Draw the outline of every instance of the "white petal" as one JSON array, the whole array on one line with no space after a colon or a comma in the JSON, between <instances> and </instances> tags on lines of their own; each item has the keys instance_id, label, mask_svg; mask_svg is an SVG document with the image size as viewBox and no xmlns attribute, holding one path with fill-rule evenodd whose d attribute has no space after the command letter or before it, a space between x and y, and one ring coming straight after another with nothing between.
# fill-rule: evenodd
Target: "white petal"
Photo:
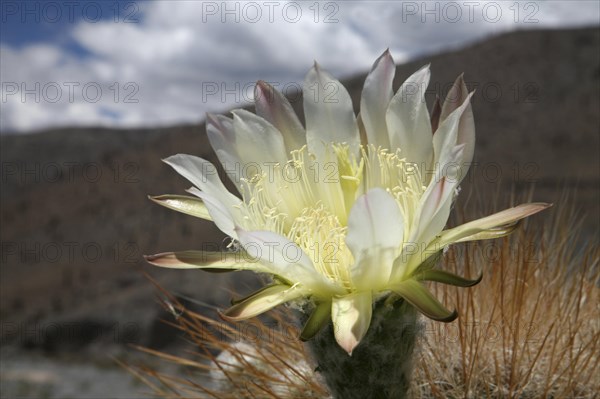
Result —
<instances>
[{"instance_id":1,"label":"white petal","mask_svg":"<svg viewBox=\"0 0 600 399\"><path fill-rule=\"evenodd\" d=\"M220 115L207 115L207 135L213 148L229 177L236 185L239 190L243 185L241 178L251 178L255 173L269 172L276 162L283 164L287 161L287 153L281 133L267 121L256 115L244 110L234 110L233 115L233 120Z\"/></svg>"},{"instance_id":2,"label":"white petal","mask_svg":"<svg viewBox=\"0 0 600 399\"><path fill-rule=\"evenodd\" d=\"M286 97L273 87L264 81L258 81L255 87L255 103L256 113L269 122L280 131L283 136L286 148L288 153L293 150L297 150L306 144L306 134L304 129L292 107Z\"/></svg>"},{"instance_id":3,"label":"white petal","mask_svg":"<svg viewBox=\"0 0 600 399\"><path fill-rule=\"evenodd\" d=\"M178 154L162 160L172 167L180 174L201 190L220 202L228 208L234 207L240 204L241 200L227 190L218 176L216 167L211 163L201 158L190 155Z\"/></svg>"},{"instance_id":4,"label":"white petal","mask_svg":"<svg viewBox=\"0 0 600 399\"><path fill-rule=\"evenodd\" d=\"M222 232L233 238L237 238L237 234L235 230L236 224L233 214L237 215L237 207L232 207L228 208L216 198L206 192L201 191L194 187L187 190L190 193L202 199L207 210L215 224Z\"/></svg>"},{"instance_id":5,"label":"white petal","mask_svg":"<svg viewBox=\"0 0 600 399\"><path fill-rule=\"evenodd\" d=\"M332 317L334 328L334 333L336 340L341 347L350 355L366 333L370 325L372 314L372 296L371 292L359 292L338 298L334 298L332 304Z\"/></svg>"},{"instance_id":6,"label":"white petal","mask_svg":"<svg viewBox=\"0 0 600 399\"><path fill-rule=\"evenodd\" d=\"M518 221L548 208L552 204L542 203L530 203L519 205L480 219L475 220L442 232L440 239L436 243L437 245L444 246L451 244L455 242L469 241L469 238L483 232L489 231L493 232L494 229L500 229L514 224Z\"/></svg>"},{"instance_id":7,"label":"white petal","mask_svg":"<svg viewBox=\"0 0 600 399\"><path fill-rule=\"evenodd\" d=\"M270 231L247 231L237 227L236 231L238 238L242 246L251 257L259 259L269 264L274 274L283 278L292 284L299 283L303 286L315 290L317 294L323 290L327 291L331 290L333 286L328 282L315 269L310 259L306 254L297 244L278 234Z\"/></svg>"},{"instance_id":8,"label":"white petal","mask_svg":"<svg viewBox=\"0 0 600 399\"><path fill-rule=\"evenodd\" d=\"M386 122L392 151L400 147L402 156L409 162L415 163L422 168L427 168L432 160L432 133L430 119L424 96L430 77L429 64L416 72L406 80L391 100L386 115Z\"/></svg>"},{"instance_id":9,"label":"white petal","mask_svg":"<svg viewBox=\"0 0 600 399\"><path fill-rule=\"evenodd\" d=\"M306 123L307 144L309 149L319 160L323 159L326 143L348 143L351 153L357 156L359 152L360 140L359 133L350 96L342 84L321 68L315 63L314 67L310 70L305 79L303 87L303 101Z\"/></svg>"},{"instance_id":10,"label":"white petal","mask_svg":"<svg viewBox=\"0 0 600 399\"><path fill-rule=\"evenodd\" d=\"M453 178L446 175L443 170L438 170L434 178L423 195L418 213L419 217L414 219L419 228L412 231L419 231L413 238L417 245L428 244L436 235L440 233L446 224L449 216L455 190L459 183L459 179L455 177ZM450 156L452 161L457 162L461 159L463 146L455 146Z\"/></svg>"},{"instance_id":11,"label":"white petal","mask_svg":"<svg viewBox=\"0 0 600 399\"><path fill-rule=\"evenodd\" d=\"M446 230L440 233L439 237L433 240L425 250L420 253L413 255L409 260L405 270L404 276L410 275L420 264L445 247L454 243L482 239L488 239L500 237L511 233L514 229L518 221L550 207L553 204L541 203L529 203L519 205L480 219L469 222L451 229Z\"/></svg>"},{"instance_id":12,"label":"white petal","mask_svg":"<svg viewBox=\"0 0 600 399\"><path fill-rule=\"evenodd\" d=\"M235 146L241 160L245 163L254 163L263 167L262 165L269 162L277 162L284 164L288 158L282 135L276 128L264 119L250 112L241 109L232 111L233 117L233 124L235 135ZM242 165L242 170L249 169ZM248 178L252 176L243 176Z\"/></svg>"},{"instance_id":13,"label":"white petal","mask_svg":"<svg viewBox=\"0 0 600 399\"><path fill-rule=\"evenodd\" d=\"M461 117L468 107L470 109L470 99L474 93L472 91L466 98L462 105L453 111L449 116L442 120L438 129L433 137L434 156L435 165L442 168L450 162L456 162L460 165L465 158L464 153L459 160L452 160L451 153L457 144L471 145L471 143L458 143L458 133L459 125L461 121ZM462 177L464 178L468 169L465 166L462 170Z\"/></svg>"},{"instance_id":14,"label":"white petal","mask_svg":"<svg viewBox=\"0 0 600 399\"><path fill-rule=\"evenodd\" d=\"M235 144L235 134L233 126L233 119L221 115L206 114L206 130L209 141L219 160L231 181L240 189L241 175L241 170L240 166L242 163Z\"/></svg>"},{"instance_id":15,"label":"white petal","mask_svg":"<svg viewBox=\"0 0 600 399\"><path fill-rule=\"evenodd\" d=\"M432 190L426 195L420 215L419 224L419 233L416 240L416 245L427 244L443 229L447 222L450 212L452 201L452 196L456 185L444 177L432 186Z\"/></svg>"},{"instance_id":16,"label":"white petal","mask_svg":"<svg viewBox=\"0 0 600 399\"><path fill-rule=\"evenodd\" d=\"M365 81L362 92L360 109L362 121L366 132L368 143L385 148L390 149L390 145L385 117L388 106L393 94L392 84L395 72L395 65L390 53L387 49L375 62Z\"/></svg>"},{"instance_id":17,"label":"white petal","mask_svg":"<svg viewBox=\"0 0 600 399\"><path fill-rule=\"evenodd\" d=\"M387 283L391 272L393 261L399 251L403 240L404 222L399 206L391 194L380 188L373 188L357 199L349 214L348 223L348 231L345 242L354 256L355 262L351 269L353 284L360 289L377 289Z\"/></svg>"},{"instance_id":18,"label":"white petal","mask_svg":"<svg viewBox=\"0 0 600 399\"><path fill-rule=\"evenodd\" d=\"M462 113L458 126L457 137L457 144L464 144L465 148L463 154L462 163L469 164L472 162L475 144L475 126L472 108L469 100L466 107ZM448 93L441 110L440 118L441 122L445 119L469 98L469 94L462 73L455 81L453 86Z\"/></svg>"}]
</instances>

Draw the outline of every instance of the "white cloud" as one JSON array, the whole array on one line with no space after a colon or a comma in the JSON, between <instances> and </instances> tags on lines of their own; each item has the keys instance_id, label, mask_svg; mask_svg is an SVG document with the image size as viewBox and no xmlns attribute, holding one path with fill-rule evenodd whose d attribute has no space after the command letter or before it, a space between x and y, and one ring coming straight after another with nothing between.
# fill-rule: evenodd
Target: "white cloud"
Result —
<instances>
[{"instance_id":1,"label":"white cloud","mask_svg":"<svg viewBox=\"0 0 600 399\"><path fill-rule=\"evenodd\" d=\"M200 121L206 111L220 111L251 100L252 85L258 78L279 83L279 87L297 87L315 59L336 76L346 76L366 71L374 59L388 46L397 61L404 61L419 54L435 52L472 41L486 35L522 28L591 24L598 24L598 2L585 1L575 5L571 2L401 2L318 2L318 15L313 2L229 2L223 10L223 2L154 1L140 3L139 23L126 23L109 20L92 23L80 21L69 32L70 38L90 54L82 57L66 50L59 44L34 44L18 49L0 45L2 76L2 130L26 131L48 127L70 125L151 126ZM57 87L61 92L61 98L55 101Z\"/></svg>"}]
</instances>

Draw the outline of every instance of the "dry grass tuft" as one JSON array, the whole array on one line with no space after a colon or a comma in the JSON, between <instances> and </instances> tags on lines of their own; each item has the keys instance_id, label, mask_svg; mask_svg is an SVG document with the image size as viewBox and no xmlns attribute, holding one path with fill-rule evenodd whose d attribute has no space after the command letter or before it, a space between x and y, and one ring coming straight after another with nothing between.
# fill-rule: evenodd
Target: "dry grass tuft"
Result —
<instances>
[{"instance_id":1,"label":"dry grass tuft","mask_svg":"<svg viewBox=\"0 0 600 399\"><path fill-rule=\"evenodd\" d=\"M579 228L573 209L559 201L551 212L524 223L518 231L503 239L454 246L445 255L442 267L472 277L481 271L485 276L479 285L469 289L432 284L435 295L450 307L455 306L461 316L454 323L444 324L423 319L424 332L418 349L411 398L508 398L593 398L600 390L598 375L600 340L600 251L596 237L586 242L578 236ZM272 322L257 320L232 325L185 309L164 291L168 299L164 306L180 313L178 328L186 332L193 346L188 357L182 357L141 349L185 369L175 374L167 374L142 366L128 367L154 391L158 398L328 398L327 390L313 371L302 343L297 340L298 330L285 308L271 312ZM459 219L482 215L480 206L474 215L459 212Z\"/></svg>"},{"instance_id":2,"label":"dry grass tuft","mask_svg":"<svg viewBox=\"0 0 600 399\"><path fill-rule=\"evenodd\" d=\"M479 285L470 289L460 289L444 285L433 286L436 296L457 307L460 317L452 324L442 324L425 320L425 335L422 341L413 391L415 397L430 398L466 397L569 398L593 398L600 390L598 371L600 340L600 267L600 252L597 243L580 240L575 212L559 202L549 214L540 215L529 221L511 236L499 240L455 246L446 253L443 268L472 276L482 271L485 277Z\"/></svg>"}]
</instances>

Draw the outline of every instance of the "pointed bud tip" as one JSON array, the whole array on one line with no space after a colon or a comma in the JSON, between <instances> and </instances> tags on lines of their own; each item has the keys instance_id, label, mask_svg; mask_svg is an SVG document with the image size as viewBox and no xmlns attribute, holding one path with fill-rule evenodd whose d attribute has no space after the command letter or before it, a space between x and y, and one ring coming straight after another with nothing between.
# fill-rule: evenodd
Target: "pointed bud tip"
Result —
<instances>
[{"instance_id":1,"label":"pointed bud tip","mask_svg":"<svg viewBox=\"0 0 600 399\"><path fill-rule=\"evenodd\" d=\"M227 321L231 321L231 320L226 314L225 315L226 311L225 312L220 309L217 309L217 315L223 320Z\"/></svg>"},{"instance_id":2,"label":"pointed bud tip","mask_svg":"<svg viewBox=\"0 0 600 399\"><path fill-rule=\"evenodd\" d=\"M213 124L217 124L218 122L216 116L216 114L208 112L205 114L205 118L208 123Z\"/></svg>"},{"instance_id":3,"label":"pointed bud tip","mask_svg":"<svg viewBox=\"0 0 600 399\"><path fill-rule=\"evenodd\" d=\"M271 86L266 82L263 80L259 80L256 82L255 89L255 90L259 90L263 92L267 92L269 91Z\"/></svg>"},{"instance_id":4,"label":"pointed bud tip","mask_svg":"<svg viewBox=\"0 0 600 399\"><path fill-rule=\"evenodd\" d=\"M376 60L373 65L371 69L371 71L375 70L381 63L385 61L387 64L394 65L394 61L389 49L388 47Z\"/></svg>"},{"instance_id":5,"label":"pointed bud tip","mask_svg":"<svg viewBox=\"0 0 600 399\"><path fill-rule=\"evenodd\" d=\"M343 350L351 357L354 350L358 345L360 341L356 339L352 334L348 336L341 340L338 340L338 343Z\"/></svg>"},{"instance_id":6,"label":"pointed bud tip","mask_svg":"<svg viewBox=\"0 0 600 399\"><path fill-rule=\"evenodd\" d=\"M435 320L442 322L448 323L453 322L457 317L458 319L458 313L456 309L454 309L452 313L446 317L437 319Z\"/></svg>"}]
</instances>

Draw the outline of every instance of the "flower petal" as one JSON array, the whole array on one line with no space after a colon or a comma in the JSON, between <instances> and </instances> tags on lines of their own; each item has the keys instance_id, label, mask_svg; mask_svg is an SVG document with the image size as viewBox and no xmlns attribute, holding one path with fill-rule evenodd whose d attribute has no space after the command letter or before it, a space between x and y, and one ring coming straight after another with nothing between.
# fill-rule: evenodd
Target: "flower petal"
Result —
<instances>
[{"instance_id":1,"label":"flower petal","mask_svg":"<svg viewBox=\"0 0 600 399\"><path fill-rule=\"evenodd\" d=\"M444 307L422 284L412 278L391 286L390 289L402 297L408 302L417 308L422 313L426 316L436 321L449 322L455 320L458 314L455 310L451 312Z\"/></svg>"},{"instance_id":2,"label":"flower petal","mask_svg":"<svg viewBox=\"0 0 600 399\"><path fill-rule=\"evenodd\" d=\"M461 166L460 180L465 177L468 170L468 165L462 165L465 158L464 149L462 156L458 160L454 160L451 155L457 145L462 145L466 148L467 146L474 146L474 138L472 142L458 142L458 134L462 116L466 112L467 108L470 110L470 100L474 92L466 96L464 102L449 115L445 119L441 119L441 122L433 138L434 158L434 164L438 168L442 169L451 162ZM470 133L463 133L463 139L467 139ZM466 150L471 151L470 157L472 158L472 147L470 147ZM465 122L465 126L469 126L470 123L468 119ZM472 132L474 135L474 127Z\"/></svg>"},{"instance_id":3,"label":"flower petal","mask_svg":"<svg viewBox=\"0 0 600 399\"><path fill-rule=\"evenodd\" d=\"M360 107L361 111L361 118L364 125L368 143L382 148L391 149L390 144L387 127L385 120L386 112L390 101L393 95L392 84L395 72L395 66L394 61L388 49L376 60L370 72L366 78L362 92Z\"/></svg>"},{"instance_id":4,"label":"flower petal","mask_svg":"<svg viewBox=\"0 0 600 399\"><path fill-rule=\"evenodd\" d=\"M219 229L228 235L235 237L235 233L233 229L235 224L234 220L242 220L242 216L239 207L241 200L229 192L225 187L219 178L215 166L211 163L201 158L189 155L179 154L162 160L203 191L193 188L188 191L202 199L211 217Z\"/></svg>"},{"instance_id":5,"label":"flower petal","mask_svg":"<svg viewBox=\"0 0 600 399\"><path fill-rule=\"evenodd\" d=\"M470 287L478 284L483 278L482 272L477 279L473 280L465 278L444 270L436 269L429 269L419 273L415 275L415 278L420 281L433 281L460 287Z\"/></svg>"},{"instance_id":6,"label":"flower petal","mask_svg":"<svg viewBox=\"0 0 600 399\"><path fill-rule=\"evenodd\" d=\"M221 115L214 115L207 112L206 119L206 130L209 141L213 149L229 178L236 186L239 190L241 186L241 166L242 162L235 145L235 136L232 119Z\"/></svg>"},{"instance_id":7,"label":"flower petal","mask_svg":"<svg viewBox=\"0 0 600 399\"><path fill-rule=\"evenodd\" d=\"M332 305L331 301L325 301L317 304L315 308L312 312L309 318L305 324L302 331L299 338L303 341L307 341L316 335L331 319L331 313Z\"/></svg>"},{"instance_id":8,"label":"flower petal","mask_svg":"<svg viewBox=\"0 0 600 399\"><path fill-rule=\"evenodd\" d=\"M207 115L207 135L213 148L229 177L239 189L241 185L241 178L250 179L254 174L265 172L276 163L284 164L287 160L287 153L282 135L276 128L264 119L250 112L241 109L232 111L233 120L220 115Z\"/></svg>"},{"instance_id":9,"label":"flower petal","mask_svg":"<svg viewBox=\"0 0 600 399\"><path fill-rule=\"evenodd\" d=\"M334 333L336 340L341 347L350 355L366 333L370 324L372 315L372 296L371 292L359 292L333 299L332 306L332 317L334 328Z\"/></svg>"},{"instance_id":10,"label":"flower petal","mask_svg":"<svg viewBox=\"0 0 600 399\"><path fill-rule=\"evenodd\" d=\"M225 205L227 207L234 207L240 204L241 200L227 190L219 178L216 167L210 162L196 156L181 154L177 154L162 160L172 167L181 175L201 190Z\"/></svg>"},{"instance_id":11,"label":"flower petal","mask_svg":"<svg viewBox=\"0 0 600 399\"><path fill-rule=\"evenodd\" d=\"M391 151L400 148L402 156L408 162L416 163L421 168L427 168L433 159L432 148L432 133L430 119L424 96L430 77L429 65L426 65L413 74L405 81L391 100L386 115L386 122L390 139Z\"/></svg>"},{"instance_id":12,"label":"flower petal","mask_svg":"<svg viewBox=\"0 0 600 399\"><path fill-rule=\"evenodd\" d=\"M226 318L232 320L244 320L256 316L269 310L281 304L298 298L306 294L298 288L293 288L287 285L281 284L277 284L265 287L255 293L246 299L234 305L225 311L222 315Z\"/></svg>"},{"instance_id":13,"label":"flower petal","mask_svg":"<svg viewBox=\"0 0 600 399\"><path fill-rule=\"evenodd\" d=\"M249 270L262 273L270 273L270 269L241 252L220 252L198 251L182 251L178 252L168 252L145 256L146 261L156 266L167 268L180 269L201 269L205 271L218 272L240 270Z\"/></svg>"},{"instance_id":14,"label":"flower petal","mask_svg":"<svg viewBox=\"0 0 600 399\"><path fill-rule=\"evenodd\" d=\"M462 239L455 241L457 243L462 242L483 240L487 240L492 239L501 238L510 234L519 227L520 222L516 222L516 223L505 226L504 227L494 228L484 231L482 231L471 236L466 237Z\"/></svg>"},{"instance_id":15,"label":"flower petal","mask_svg":"<svg viewBox=\"0 0 600 399\"><path fill-rule=\"evenodd\" d=\"M478 240L499 238L507 235L516 229L518 222L523 219L550 207L553 204L541 203L529 203L519 205L480 219L463 224L454 228L442 231L419 255L411 257L406 267L404 276L408 276L416 270L420 270L420 265L428 261L432 255L439 253L444 248L454 243Z\"/></svg>"},{"instance_id":16,"label":"flower petal","mask_svg":"<svg viewBox=\"0 0 600 399\"><path fill-rule=\"evenodd\" d=\"M243 162L247 163L252 162L262 166L266 162L278 162L284 165L288 158L288 154L286 150L281 132L264 119L251 112L241 109L232 111L233 117L233 124L235 135L235 146ZM242 170L246 169L242 164ZM248 178L252 176L243 176Z\"/></svg>"},{"instance_id":17,"label":"flower petal","mask_svg":"<svg viewBox=\"0 0 600 399\"><path fill-rule=\"evenodd\" d=\"M148 196L149 199L158 204L167 208L186 214L207 220L212 220L212 219L203 201L198 198L189 196L166 194L167 195L153 196Z\"/></svg>"},{"instance_id":18,"label":"flower petal","mask_svg":"<svg viewBox=\"0 0 600 399\"><path fill-rule=\"evenodd\" d=\"M448 230L443 231L439 239L434 243L442 247L453 243L480 239L495 238L512 232L512 228L517 221L532 215L548 208L553 204L541 203L528 203L513 207L483 218L472 221ZM488 233L490 236L485 237Z\"/></svg>"},{"instance_id":19,"label":"flower petal","mask_svg":"<svg viewBox=\"0 0 600 399\"><path fill-rule=\"evenodd\" d=\"M251 257L259 259L268 264L273 274L279 276L292 284L298 283L313 290L317 296L325 291L330 295L329 291L334 290L333 285L327 281L323 276L316 271L311 260L306 254L297 244L278 234L270 231L247 231L240 228L236 228L236 233L242 246Z\"/></svg>"},{"instance_id":20,"label":"flower petal","mask_svg":"<svg viewBox=\"0 0 600 399\"><path fill-rule=\"evenodd\" d=\"M306 144L306 134L304 129L291 105L286 97L271 85L259 79L255 87L254 96L256 113L270 123L281 132L288 153L299 149Z\"/></svg>"},{"instance_id":21,"label":"flower petal","mask_svg":"<svg viewBox=\"0 0 600 399\"><path fill-rule=\"evenodd\" d=\"M233 212L239 212L239 209L234 207L227 208L224 204L214 197L205 192L198 190L195 186L187 190L190 193L200 198L203 202L207 210L215 224L221 231L231 237L237 238L237 234L235 230L236 224ZM242 219L239 215L237 220Z\"/></svg>"},{"instance_id":22,"label":"flower petal","mask_svg":"<svg viewBox=\"0 0 600 399\"><path fill-rule=\"evenodd\" d=\"M383 189L379 188L374 188L358 198L350 211L348 219L348 230L345 241L348 247L354 256L355 262L351 269L353 283L360 289L372 288L385 285L389 279L394 259L399 251L403 239L404 227L404 221L399 207L393 196Z\"/></svg>"},{"instance_id":23,"label":"flower petal","mask_svg":"<svg viewBox=\"0 0 600 399\"><path fill-rule=\"evenodd\" d=\"M464 144L465 148L463 154L462 163L469 164L472 162L475 145L475 127L472 107L469 100L466 106L460 117L457 132L457 139L456 144ZM441 110L440 120L443 121L453 112L466 102L470 96L464 80L463 73L456 80L447 95ZM466 174L466 169L464 174Z\"/></svg>"},{"instance_id":24,"label":"flower petal","mask_svg":"<svg viewBox=\"0 0 600 399\"><path fill-rule=\"evenodd\" d=\"M328 73L320 68L316 63L306 76L303 87L303 101L306 123L307 144L310 152L320 160L324 159L325 144L332 143L347 143L350 148L350 153L355 156L359 155L360 137L350 96L345 87Z\"/></svg>"},{"instance_id":25,"label":"flower petal","mask_svg":"<svg viewBox=\"0 0 600 399\"><path fill-rule=\"evenodd\" d=\"M450 212L454 194L460 180L455 176L447 177L445 169L438 169L421 199L421 203L417 212L420 217L414 218L413 235L409 241L418 245L427 244L438 234L442 231L447 222ZM462 146L455 146L454 150L448 157L454 161L461 159Z\"/></svg>"}]
</instances>

